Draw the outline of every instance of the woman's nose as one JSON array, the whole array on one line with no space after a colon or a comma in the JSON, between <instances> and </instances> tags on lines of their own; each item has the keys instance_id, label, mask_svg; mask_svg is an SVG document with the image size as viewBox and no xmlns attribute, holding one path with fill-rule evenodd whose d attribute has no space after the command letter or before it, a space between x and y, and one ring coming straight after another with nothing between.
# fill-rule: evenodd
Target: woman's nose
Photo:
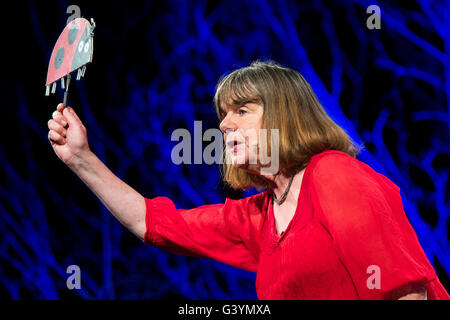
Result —
<instances>
[{"instance_id":1,"label":"woman's nose","mask_svg":"<svg viewBox=\"0 0 450 320\"><path fill-rule=\"evenodd\" d=\"M232 121L231 120L228 114L227 114L220 124L219 126L220 130L224 133L226 133L227 130L236 130L236 124Z\"/></svg>"}]
</instances>

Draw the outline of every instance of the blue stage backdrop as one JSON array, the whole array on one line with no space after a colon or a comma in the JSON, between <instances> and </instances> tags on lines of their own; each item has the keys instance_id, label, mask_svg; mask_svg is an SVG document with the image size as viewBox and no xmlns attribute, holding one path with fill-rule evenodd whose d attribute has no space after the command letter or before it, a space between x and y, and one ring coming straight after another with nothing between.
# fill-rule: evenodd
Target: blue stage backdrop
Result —
<instances>
[{"instance_id":1,"label":"blue stage backdrop","mask_svg":"<svg viewBox=\"0 0 450 320\"><path fill-rule=\"evenodd\" d=\"M360 0L336 1L170 1L107 2L29 1L20 9L21 21L14 20L12 32L22 37L7 64L15 69L15 74L1 73L3 124L1 128L0 171L0 292L2 297L16 299L256 299L254 274L213 261L171 254L146 246L120 225L95 196L55 155L47 139L47 122L63 97L63 91L58 87L56 96L45 97L45 79L52 48L71 14L66 9L73 4L79 5L81 17L96 19L94 58L82 80L72 82L69 102L86 126L91 148L114 173L146 197L167 196L180 208L189 208L255 194L255 190L242 192L229 189L221 181L218 165L196 164L176 165L171 160L171 149L179 142L171 141L171 133L179 127L194 132L194 121L202 121L202 130L219 127L212 101L216 84L221 75L256 60L274 60L303 74L332 118L365 148L358 158L388 177L401 188L404 209L443 285L449 290L450 259L449 234L450 222L449 181L450 145L449 141L450 75L450 1L410 0L404 8L391 1ZM69 265L78 265L81 271L81 289L69 290L66 285ZM381 11L380 29L369 29L367 7L377 5Z\"/></svg>"}]
</instances>

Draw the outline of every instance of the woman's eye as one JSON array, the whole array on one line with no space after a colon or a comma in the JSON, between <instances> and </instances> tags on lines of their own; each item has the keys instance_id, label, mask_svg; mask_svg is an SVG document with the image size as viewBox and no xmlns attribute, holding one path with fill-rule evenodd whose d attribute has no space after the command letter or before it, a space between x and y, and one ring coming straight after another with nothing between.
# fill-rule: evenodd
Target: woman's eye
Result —
<instances>
[{"instance_id":1,"label":"woman's eye","mask_svg":"<svg viewBox=\"0 0 450 320\"><path fill-rule=\"evenodd\" d=\"M240 111L238 111L240 115L246 114L248 112L246 110L240 109L238 110Z\"/></svg>"}]
</instances>

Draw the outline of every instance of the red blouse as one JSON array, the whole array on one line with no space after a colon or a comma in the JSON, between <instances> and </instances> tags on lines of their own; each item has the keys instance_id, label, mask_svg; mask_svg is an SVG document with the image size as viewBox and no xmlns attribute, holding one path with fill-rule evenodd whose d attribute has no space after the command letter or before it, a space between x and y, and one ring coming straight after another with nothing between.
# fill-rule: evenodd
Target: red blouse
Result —
<instances>
[{"instance_id":1,"label":"red blouse","mask_svg":"<svg viewBox=\"0 0 450 320\"><path fill-rule=\"evenodd\" d=\"M399 188L385 176L376 172L364 163L340 151L330 150L313 156L305 169L296 211L286 230L279 237L276 233L272 202L272 193L268 191L239 200L226 199L224 204L205 205L192 209L176 209L174 203L164 196L146 200L146 231L144 243L174 253L214 259L230 265L257 273L256 289L259 299L393 299L398 296L391 296L394 289L406 288L407 292L416 285L426 285L428 299L450 299L427 258L403 209Z\"/></svg>"}]
</instances>

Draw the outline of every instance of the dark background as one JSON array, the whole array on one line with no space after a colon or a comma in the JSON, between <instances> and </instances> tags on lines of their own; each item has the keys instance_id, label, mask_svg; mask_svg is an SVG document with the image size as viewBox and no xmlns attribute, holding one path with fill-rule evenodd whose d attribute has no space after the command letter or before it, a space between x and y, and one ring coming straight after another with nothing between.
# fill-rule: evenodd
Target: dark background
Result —
<instances>
[{"instance_id":1,"label":"dark background","mask_svg":"<svg viewBox=\"0 0 450 320\"><path fill-rule=\"evenodd\" d=\"M82 80L72 82L69 101L87 128L90 147L114 173L146 197L168 196L182 209L255 194L255 190L240 192L228 189L221 183L218 165L174 165L169 155L175 143L169 139L176 128L186 128L192 133L195 120L202 120L203 130L219 127L212 102L215 86L220 76L236 68L246 66L256 59L272 59L303 74L330 115L359 143L367 148L357 157L388 177L401 188L405 211L429 259L446 289L450 289L449 211L450 5L448 1L313 1L110 1L106 2L26 1L4 11L3 66L0 78L2 94L2 115L0 159L0 296L14 299L255 299L254 274L213 261L170 254L144 245L116 221L96 197L55 155L47 139L47 123L63 95L59 85L55 96L44 97L47 68L52 50L70 15L65 11L70 4L78 4L82 17L95 19L94 57ZM82 290L68 290L66 286L66 268L73 263L81 268ZM368 30L366 8L374 3L381 7L381 29Z\"/></svg>"}]
</instances>

